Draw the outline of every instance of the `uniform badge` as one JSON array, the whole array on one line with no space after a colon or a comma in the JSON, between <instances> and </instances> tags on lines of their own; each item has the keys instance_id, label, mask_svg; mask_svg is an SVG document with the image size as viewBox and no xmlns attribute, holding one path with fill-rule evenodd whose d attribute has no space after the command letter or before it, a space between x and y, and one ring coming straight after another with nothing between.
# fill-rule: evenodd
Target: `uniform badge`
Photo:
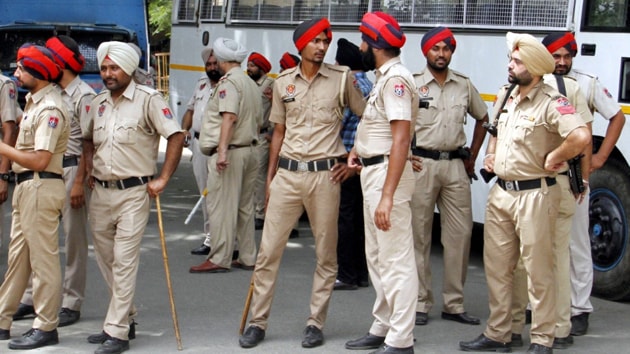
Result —
<instances>
[{"instance_id":1,"label":"uniform badge","mask_svg":"<svg viewBox=\"0 0 630 354\"><path fill-rule=\"evenodd\" d=\"M565 114L573 114L576 112L574 108L566 97L561 97L556 100L557 105L556 108L558 112L564 115Z\"/></svg>"},{"instance_id":2,"label":"uniform badge","mask_svg":"<svg viewBox=\"0 0 630 354\"><path fill-rule=\"evenodd\" d=\"M224 99L226 96L226 90L220 90L219 93L219 97L220 99Z\"/></svg>"},{"instance_id":3,"label":"uniform badge","mask_svg":"<svg viewBox=\"0 0 630 354\"><path fill-rule=\"evenodd\" d=\"M85 107L86 113L89 113L90 109L90 105L86 105Z\"/></svg>"},{"instance_id":4,"label":"uniform badge","mask_svg":"<svg viewBox=\"0 0 630 354\"><path fill-rule=\"evenodd\" d=\"M394 94L399 97L400 97L404 96L405 92L404 85L402 84L395 84L394 87Z\"/></svg>"},{"instance_id":5,"label":"uniform badge","mask_svg":"<svg viewBox=\"0 0 630 354\"><path fill-rule=\"evenodd\" d=\"M612 96L606 87L605 89L604 87L603 91L606 95L608 98L612 98Z\"/></svg>"},{"instance_id":6,"label":"uniform badge","mask_svg":"<svg viewBox=\"0 0 630 354\"><path fill-rule=\"evenodd\" d=\"M98 116L101 117L102 117L106 108L105 109L105 105L100 105L102 106L99 106L98 112Z\"/></svg>"},{"instance_id":7,"label":"uniform badge","mask_svg":"<svg viewBox=\"0 0 630 354\"><path fill-rule=\"evenodd\" d=\"M59 122L59 118L57 117L52 116L49 118L48 125L48 126L54 129L55 128L56 128Z\"/></svg>"},{"instance_id":8,"label":"uniform badge","mask_svg":"<svg viewBox=\"0 0 630 354\"><path fill-rule=\"evenodd\" d=\"M294 84L288 84L285 89L286 95L283 99L283 102L291 102L295 101L295 94L296 88Z\"/></svg>"},{"instance_id":9,"label":"uniform badge","mask_svg":"<svg viewBox=\"0 0 630 354\"><path fill-rule=\"evenodd\" d=\"M173 116L169 108L163 108L162 111L163 115L168 119L172 119L173 117Z\"/></svg>"},{"instance_id":10,"label":"uniform badge","mask_svg":"<svg viewBox=\"0 0 630 354\"><path fill-rule=\"evenodd\" d=\"M10 99L14 100L16 96L15 95L15 90L12 88L10 88L9 91L9 95Z\"/></svg>"},{"instance_id":11,"label":"uniform badge","mask_svg":"<svg viewBox=\"0 0 630 354\"><path fill-rule=\"evenodd\" d=\"M420 96L425 97L427 97L429 93L429 89L427 85L423 86L418 89Z\"/></svg>"}]
</instances>

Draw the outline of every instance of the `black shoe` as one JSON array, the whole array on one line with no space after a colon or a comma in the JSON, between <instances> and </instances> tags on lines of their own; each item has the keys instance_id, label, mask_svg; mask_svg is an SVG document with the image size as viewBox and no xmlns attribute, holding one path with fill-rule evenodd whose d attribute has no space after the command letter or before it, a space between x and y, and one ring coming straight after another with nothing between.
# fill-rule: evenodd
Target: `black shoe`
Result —
<instances>
[{"instance_id":1,"label":"black shoe","mask_svg":"<svg viewBox=\"0 0 630 354\"><path fill-rule=\"evenodd\" d=\"M557 337L554 339L552 347L554 349L566 349L574 343L573 336L570 335L566 337L560 337L562 338Z\"/></svg>"},{"instance_id":2,"label":"black shoe","mask_svg":"<svg viewBox=\"0 0 630 354\"><path fill-rule=\"evenodd\" d=\"M45 346L59 344L58 333L56 329L49 331L43 331L39 329L32 328L21 336L23 337L12 339L7 346L11 349L33 349Z\"/></svg>"},{"instance_id":3,"label":"black shoe","mask_svg":"<svg viewBox=\"0 0 630 354\"><path fill-rule=\"evenodd\" d=\"M88 336L87 340L89 343L96 344L101 344L108 340L113 338L108 334L104 331L100 332L102 333L95 334ZM136 338L135 329L136 322L132 321L129 326L128 338L131 340Z\"/></svg>"},{"instance_id":4,"label":"black shoe","mask_svg":"<svg viewBox=\"0 0 630 354\"><path fill-rule=\"evenodd\" d=\"M359 350L376 349L380 347L384 343L385 337L376 336L368 333L366 335L360 338L346 342L345 347L346 349L355 350Z\"/></svg>"},{"instance_id":5,"label":"black shoe","mask_svg":"<svg viewBox=\"0 0 630 354\"><path fill-rule=\"evenodd\" d=\"M451 314L444 312L442 312L442 316L441 314L442 319L454 321L465 324L474 325L479 325L481 321L477 318L472 316L470 316L466 314L468 313L464 312L457 314Z\"/></svg>"},{"instance_id":6,"label":"black shoe","mask_svg":"<svg viewBox=\"0 0 630 354\"><path fill-rule=\"evenodd\" d=\"M101 344L98 349L93 353L98 354L119 354L129 349L129 340L122 340L117 338L111 337Z\"/></svg>"},{"instance_id":7,"label":"black shoe","mask_svg":"<svg viewBox=\"0 0 630 354\"><path fill-rule=\"evenodd\" d=\"M79 320L80 316L80 311L75 311L68 308L64 308L62 307L60 312L59 315L59 322L58 327L62 327L71 325L75 323Z\"/></svg>"},{"instance_id":8,"label":"black shoe","mask_svg":"<svg viewBox=\"0 0 630 354\"><path fill-rule=\"evenodd\" d=\"M290 239L297 238L299 237L299 230L295 229L292 229L289 236Z\"/></svg>"},{"instance_id":9,"label":"black shoe","mask_svg":"<svg viewBox=\"0 0 630 354\"><path fill-rule=\"evenodd\" d=\"M250 325L239 339L239 345L243 348L252 348L258 345L262 341L264 340L265 336L265 330L262 329L256 326Z\"/></svg>"},{"instance_id":10,"label":"black shoe","mask_svg":"<svg viewBox=\"0 0 630 354\"><path fill-rule=\"evenodd\" d=\"M191 250L191 254L194 255L208 255L210 252L211 248L207 246L204 244L202 244L202 245L195 249Z\"/></svg>"},{"instance_id":11,"label":"black shoe","mask_svg":"<svg viewBox=\"0 0 630 354\"><path fill-rule=\"evenodd\" d=\"M264 225L264 221L263 219L255 218L255 230L262 230Z\"/></svg>"},{"instance_id":12,"label":"black shoe","mask_svg":"<svg viewBox=\"0 0 630 354\"><path fill-rule=\"evenodd\" d=\"M532 320L532 311L530 309L526 309L525 314L525 324L531 324Z\"/></svg>"},{"instance_id":13,"label":"black shoe","mask_svg":"<svg viewBox=\"0 0 630 354\"><path fill-rule=\"evenodd\" d=\"M588 319L589 321L589 313L582 313L582 314L571 317L571 330L570 334L574 336L582 336L586 334L588 329L589 324Z\"/></svg>"},{"instance_id":14,"label":"black shoe","mask_svg":"<svg viewBox=\"0 0 630 354\"><path fill-rule=\"evenodd\" d=\"M426 325L428 322L428 313L424 312L416 312L415 325Z\"/></svg>"},{"instance_id":15,"label":"black shoe","mask_svg":"<svg viewBox=\"0 0 630 354\"><path fill-rule=\"evenodd\" d=\"M333 290L354 290L358 289L358 286L355 284L346 283L338 279L337 279L334 284L334 286Z\"/></svg>"},{"instance_id":16,"label":"black shoe","mask_svg":"<svg viewBox=\"0 0 630 354\"><path fill-rule=\"evenodd\" d=\"M413 354L414 350L413 346L408 347L404 348L393 347L386 345L381 346L378 350L371 353L369 354Z\"/></svg>"},{"instance_id":17,"label":"black shoe","mask_svg":"<svg viewBox=\"0 0 630 354\"><path fill-rule=\"evenodd\" d=\"M10 330L0 329L0 340L9 340L10 338Z\"/></svg>"},{"instance_id":18,"label":"black shoe","mask_svg":"<svg viewBox=\"0 0 630 354\"><path fill-rule=\"evenodd\" d=\"M515 347L523 347L524 345L523 339L521 334L512 333L511 337L511 341L512 342L508 343L510 347L514 348Z\"/></svg>"},{"instance_id":19,"label":"black shoe","mask_svg":"<svg viewBox=\"0 0 630 354\"><path fill-rule=\"evenodd\" d=\"M526 353L533 353L548 354L553 353L553 349L549 347L547 347L537 343L532 343L529 347Z\"/></svg>"},{"instance_id":20,"label":"black shoe","mask_svg":"<svg viewBox=\"0 0 630 354\"><path fill-rule=\"evenodd\" d=\"M364 288L369 287L369 281L367 280L359 280L358 283L358 287Z\"/></svg>"},{"instance_id":21,"label":"black shoe","mask_svg":"<svg viewBox=\"0 0 630 354\"><path fill-rule=\"evenodd\" d=\"M239 256L239 250L234 250L232 254L232 258L233 262L234 260L238 260Z\"/></svg>"},{"instance_id":22,"label":"black shoe","mask_svg":"<svg viewBox=\"0 0 630 354\"><path fill-rule=\"evenodd\" d=\"M13 320L19 320L27 318L35 317L35 313L34 306L21 303L20 303L18 308L14 315L13 316Z\"/></svg>"},{"instance_id":23,"label":"black shoe","mask_svg":"<svg viewBox=\"0 0 630 354\"><path fill-rule=\"evenodd\" d=\"M498 352L507 353L512 351L508 343L504 343L492 340L488 338L482 334L472 341L466 342L459 342L459 346L462 351L475 351Z\"/></svg>"},{"instance_id":24,"label":"black shoe","mask_svg":"<svg viewBox=\"0 0 630 354\"><path fill-rule=\"evenodd\" d=\"M312 348L320 346L324 343L324 339L322 331L314 325L310 325L305 328L304 333L304 337L302 343L302 347L307 348Z\"/></svg>"}]
</instances>

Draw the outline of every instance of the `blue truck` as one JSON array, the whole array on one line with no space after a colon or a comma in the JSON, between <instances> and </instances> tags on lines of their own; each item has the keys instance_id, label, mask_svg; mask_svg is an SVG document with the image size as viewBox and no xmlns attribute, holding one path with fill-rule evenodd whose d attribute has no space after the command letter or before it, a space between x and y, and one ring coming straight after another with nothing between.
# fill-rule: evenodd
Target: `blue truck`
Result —
<instances>
[{"instance_id":1,"label":"blue truck","mask_svg":"<svg viewBox=\"0 0 630 354\"><path fill-rule=\"evenodd\" d=\"M150 53L149 48L147 6L146 0L22 0L18 1L0 1L0 70L11 78L16 67L16 54L21 45L28 42L44 45L47 39L55 35L69 35L78 43L80 50L87 60L80 77L98 92L104 87L99 74L99 68L96 55L99 44L106 41L119 41L136 43L144 52L139 66L148 71ZM21 90L19 97L20 105L24 103L25 92Z\"/></svg>"}]
</instances>

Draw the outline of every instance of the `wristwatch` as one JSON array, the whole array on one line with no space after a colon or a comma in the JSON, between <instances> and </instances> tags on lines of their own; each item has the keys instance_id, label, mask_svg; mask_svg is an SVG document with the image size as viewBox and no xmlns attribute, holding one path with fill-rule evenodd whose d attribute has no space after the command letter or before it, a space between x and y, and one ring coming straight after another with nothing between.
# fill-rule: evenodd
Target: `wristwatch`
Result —
<instances>
[{"instance_id":1,"label":"wristwatch","mask_svg":"<svg viewBox=\"0 0 630 354\"><path fill-rule=\"evenodd\" d=\"M9 181L10 177L10 174L8 173L0 173L0 180L5 181Z\"/></svg>"}]
</instances>

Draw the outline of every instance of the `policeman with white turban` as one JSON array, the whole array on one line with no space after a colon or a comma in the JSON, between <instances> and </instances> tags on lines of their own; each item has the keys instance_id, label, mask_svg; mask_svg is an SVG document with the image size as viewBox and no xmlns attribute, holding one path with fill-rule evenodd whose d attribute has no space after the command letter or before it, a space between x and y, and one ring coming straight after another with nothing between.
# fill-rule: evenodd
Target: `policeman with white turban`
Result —
<instances>
[{"instance_id":1,"label":"policeman with white turban","mask_svg":"<svg viewBox=\"0 0 630 354\"><path fill-rule=\"evenodd\" d=\"M498 94L492 117L496 117L497 135L490 138L484 160L484 168L498 177L488 196L484 229L484 265L487 281L490 312L485 331L474 340L459 343L460 349L467 351L484 351L511 352L512 339L512 288L516 264L521 259L528 277L528 298L532 308L531 339L527 353L552 353L556 323L556 269L554 261L555 226L561 199L561 188L556 179L558 171L566 165L566 161L580 154L590 141L590 133L579 114L567 99L542 80L543 74L553 72L555 66L553 58L542 44L531 35L508 33L506 38L510 55L508 67L508 80L513 87L504 86Z\"/></svg>"},{"instance_id":2,"label":"policeman with white turban","mask_svg":"<svg viewBox=\"0 0 630 354\"><path fill-rule=\"evenodd\" d=\"M109 42L105 42L100 45L97 50L97 57L99 66L101 66L104 60L108 58L118 65L127 75L132 76L133 72L138 68L140 57L136 51L131 46L126 43L115 41L111 41Z\"/></svg>"}]
</instances>

